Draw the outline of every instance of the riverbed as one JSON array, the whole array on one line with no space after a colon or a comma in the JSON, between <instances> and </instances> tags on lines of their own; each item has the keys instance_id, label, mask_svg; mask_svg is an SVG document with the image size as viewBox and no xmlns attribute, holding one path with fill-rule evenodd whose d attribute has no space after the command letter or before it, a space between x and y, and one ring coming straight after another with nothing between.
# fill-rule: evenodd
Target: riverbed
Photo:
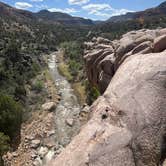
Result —
<instances>
[{"instance_id":1,"label":"riverbed","mask_svg":"<svg viewBox=\"0 0 166 166\"><path fill-rule=\"evenodd\" d=\"M81 111L81 106L80 106L77 98L70 84L66 79L66 78L61 75L60 74L58 70L58 64L57 57L59 53L60 52L55 52L51 54L50 54L48 62L48 64L51 76L55 83L55 85L58 91L58 93L61 97L61 99L55 110L55 128L54 141L58 148L55 150L56 149L51 149L48 153L43 160L43 164L41 165L47 165L48 162L55 157L56 157L56 151L60 149L61 150L68 144L69 144L72 138L79 132L81 124L80 122L79 115Z\"/></svg>"}]
</instances>

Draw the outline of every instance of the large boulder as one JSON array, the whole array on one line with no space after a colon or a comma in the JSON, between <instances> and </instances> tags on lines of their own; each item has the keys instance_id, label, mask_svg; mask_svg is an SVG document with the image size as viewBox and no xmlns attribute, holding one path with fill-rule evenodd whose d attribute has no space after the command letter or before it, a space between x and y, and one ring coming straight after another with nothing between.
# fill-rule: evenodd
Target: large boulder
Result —
<instances>
[{"instance_id":1,"label":"large boulder","mask_svg":"<svg viewBox=\"0 0 166 166\"><path fill-rule=\"evenodd\" d=\"M152 43L153 42L147 41L144 42L140 44L132 50L131 54L134 55L132 54L141 53L151 53L146 51L150 50L149 51L151 50L152 51L151 47Z\"/></svg>"},{"instance_id":2,"label":"large boulder","mask_svg":"<svg viewBox=\"0 0 166 166\"><path fill-rule=\"evenodd\" d=\"M133 40L129 37L124 37L126 38L123 38L120 40L120 44L121 43L119 47L116 51L116 57L120 59L123 55L132 50L136 45Z\"/></svg>"},{"instance_id":3,"label":"large boulder","mask_svg":"<svg viewBox=\"0 0 166 166\"><path fill-rule=\"evenodd\" d=\"M161 36L160 36L154 40L154 52L160 52L166 49L166 34Z\"/></svg>"},{"instance_id":4,"label":"large boulder","mask_svg":"<svg viewBox=\"0 0 166 166\"><path fill-rule=\"evenodd\" d=\"M148 35L142 35L135 40L135 44L138 45L144 42L149 41L153 42L154 39L152 35L146 34Z\"/></svg>"},{"instance_id":5,"label":"large boulder","mask_svg":"<svg viewBox=\"0 0 166 166\"><path fill-rule=\"evenodd\" d=\"M52 160L48 165L59 166L105 166L159 166L163 158L165 150L166 126L166 62L166 52L159 53L141 54L137 56L132 55L123 62L116 72L103 96L99 97L92 106L91 109L92 113L91 118L88 123L84 126L80 132L55 160Z\"/></svg>"}]
</instances>

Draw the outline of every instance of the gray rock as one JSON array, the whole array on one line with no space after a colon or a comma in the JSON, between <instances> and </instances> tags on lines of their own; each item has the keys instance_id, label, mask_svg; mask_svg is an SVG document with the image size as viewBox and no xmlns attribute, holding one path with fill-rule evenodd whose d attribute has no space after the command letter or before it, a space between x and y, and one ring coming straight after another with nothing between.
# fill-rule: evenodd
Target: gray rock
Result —
<instances>
[{"instance_id":1,"label":"gray rock","mask_svg":"<svg viewBox=\"0 0 166 166\"><path fill-rule=\"evenodd\" d=\"M38 156L38 155L33 153L32 155L31 153L31 159L33 160L37 158Z\"/></svg>"},{"instance_id":2,"label":"gray rock","mask_svg":"<svg viewBox=\"0 0 166 166\"><path fill-rule=\"evenodd\" d=\"M71 118L67 119L66 120L66 124L71 127L73 126L74 122L75 121Z\"/></svg>"},{"instance_id":3,"label":"gray rock","mask_svg":"<svg viewBox=\"0 0 166 166\"><path fill-rule=\"evenodd\" d=\"M8 152L7 151L6 158L10 161L11 161L13 157L12 153Z\"/></svg>"},{"instance_id":4,"label":"gray rock","mask_svg":"<svg viewBox=\"0 0 166 166\"><path fill-rule=\"evenodd\" d=\"M31 143L31 148L36 148L34 149L38 148L41 142L40 140L32 140Z\"/></svg>"},{"instance_id":5,"label":"gray rock","mask_svg":"<svg viewBox=\"0 0 166 166\"><path fill-rule=\"evenodd\" d=\"M56 108L56 104L53 102L48 102L42 105L42 109L46 111L52 111Z\"/></svg>"},{"instance_id":6,"label":"gray rock","mask_svg":"<svg viewBox=\"0 0 166 166\"><path fill-rule=\"evenodd\" d=\"M40 158L44 158L44 157L48 152L48 148L46 147L41 147L38 152L38 156L39 154Z\"/></svg>"},{"instance_id":7,"label":"gray rock","mask_svg":"<svg viewBox=\"0 0 166 166\"><path fill-rule=\"evenodd\" d=\"M33 163L33 166L40 166L40 162L37 160L36 159Z\"/></svg>"},{"instance_id":8,"label":"gray rock","mask_svg":"<svg viewBox=\"0 0 166 166\"><path fill-rule=\"evenodd\" d=\"M56 147L55 143L47 143L45 146L50 149L54 147L56 148Z\"/></svg>"},{"instance_id":9,"label":"gray rock","mask_svg":"<svg viewBox=\"0 0 166 166\"><path fill-rule=\"evenodd\" d=\"M49 137L55 134L55 131L53 129L51 132L50 130L47 134L48 138Z\"/></svg>"},{"instance_id":10,"label":"gray rock","mask_svg":"<svg viewBox=\"0 0 166 166\"><path fill-rule=\"evenodd\" d=\"M14 157L18 157L18 153L17 152L13 152L12 155Z\"/></svg>"},{"instance_id":11,"label":"gray rock","mask_svg":"<svg viewBox=\"0 0 166 166\"><path fill-rule=\"evenodd\" d=\"M34 139L36 137L32 136L26 136L25 139L26 140L30 141Z\"/></svg>"}]
</instances>

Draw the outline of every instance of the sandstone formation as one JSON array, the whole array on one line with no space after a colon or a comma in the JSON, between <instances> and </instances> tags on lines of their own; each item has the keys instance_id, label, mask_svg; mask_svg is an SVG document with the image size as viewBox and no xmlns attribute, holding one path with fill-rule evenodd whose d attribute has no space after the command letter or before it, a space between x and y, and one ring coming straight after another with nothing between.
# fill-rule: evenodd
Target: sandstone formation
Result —
<instances>
[{"instance_id":1,"label":"sandstone formation","mask_svg":"<svg viewBox=\"0 0 166 166\"><path fill-rule=\"evenodd\" d=\"M158 30L143 30L130 32L124 35L121 40L112 42L101 38L94 38L92 42L86 44L88 49L85 56L88 77L92 84L98 87L103 95L96 100L90 108L92 113L89 122L84 126L80 132L62 152L59 156L49 163L50 166L119 166L158 166L162 165L166 156L166 51L163 51L166 49L165 36L163 36L164 30ZM100 46L103 40L104 46Z\"/></svg>"},{"instance_id":2,"label":"sandstone formation","mask_svg":"<svg viewBox=\"0 0 166 166\"><path fill-rule=\"evenodd\" d=\"M100 91L102 93L105 91L111 80L114 74L122 62L128 57L135 54L140 54L155 53L160 52L166 49L166 32L165 34L166 29L149 30L141 29L143 30L136 31L132 31L122 36L123 37L119 40L110 41L106 39L100 37L98 38L93 38L91 42L87 42L85 43L86 49L84 59L85 57L88 78L92 84L93 85L97 87Z\"/></svg>"}]
</instances>

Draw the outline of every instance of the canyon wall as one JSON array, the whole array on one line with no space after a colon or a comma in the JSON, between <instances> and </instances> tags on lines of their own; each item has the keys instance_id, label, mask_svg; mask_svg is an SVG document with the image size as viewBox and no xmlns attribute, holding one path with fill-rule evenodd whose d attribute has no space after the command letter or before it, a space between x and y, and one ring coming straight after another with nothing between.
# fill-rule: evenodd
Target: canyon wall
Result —
<instances>
[{"instance_id":1,"label":"canyon wall","mask_svg":"<svg viewBox=\"0 0 166 166\"><path fill-rule=\"evenodd\" d=\"M85 43L86 46L85 55L86 66L88 78L92 85L96 86L102 94L93 104L91 107L91 117L88 123L82 127L81 131L55 160L51 161L50 165L59 166L115 166L158 166L162 164L166 156L166 50L166 29L158 29L156 30L145 30L133 31L126 34L119 40L111 41L101 38L95 38L90 42Z\"/></svg>"}]
</instances>

